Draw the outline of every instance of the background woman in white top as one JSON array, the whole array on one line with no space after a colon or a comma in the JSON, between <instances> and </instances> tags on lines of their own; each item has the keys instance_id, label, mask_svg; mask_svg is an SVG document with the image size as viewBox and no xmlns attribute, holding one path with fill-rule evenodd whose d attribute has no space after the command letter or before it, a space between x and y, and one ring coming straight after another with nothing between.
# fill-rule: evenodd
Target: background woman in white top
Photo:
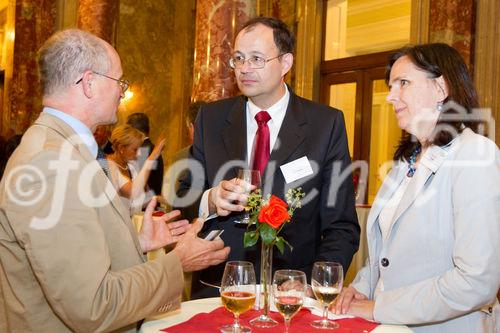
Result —
<instances>
[{"instance_id":1,"label":"background woman in white top","mask_svg":"<svg viewBox=\"0 0 500 333\"><path fill-rule=\"evenodd\" d=\"M390 58L386 77L390 90L387 100L393 104L399 126L406 132L394 155L395 163L378 193L367 221L369 256L366 266L359 271L353 283L342 291L334 308L337 313L349 313L386 324L407 324L416 332L494 332L500 328L499 306L496 296L500 283L500 163L499 152L494 142L476 133L479 124L473 119L472 110L478 106L476 92L466 66L456 50L445 44L429 44L403 48Z\"/></svg>"},{"instance_id":2,"label":"background woman in white top","mask_svg":"<svg viewBox=\"0 0 500 333\"><path fill-rule=\"evenodd\" d=\"M142 209L142 207L148 203L154 195L153 191L147 187L147 181L151 171L154 162L162 152L165 144L165 139L161 139L152 151L142 169L138 170L138 165L136 160L138 149L140 148L145 137L143 133L129 125L120 125L113 130L111 136L111 142L115 153L106 156L109 162L110 178L126 206L130 209L132 215Z\"/></svg>"}]
</instances>

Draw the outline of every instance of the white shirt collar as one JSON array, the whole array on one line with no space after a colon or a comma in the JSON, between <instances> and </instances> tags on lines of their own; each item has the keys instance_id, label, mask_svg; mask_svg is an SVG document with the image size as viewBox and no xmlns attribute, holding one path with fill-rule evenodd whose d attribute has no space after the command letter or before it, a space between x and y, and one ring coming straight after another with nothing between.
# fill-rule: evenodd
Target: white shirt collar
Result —
<instances>
[{"instance_id":1,"label":"white shirt collar","mask_svg":"<svg viewBox=\"0 0 500 333\"><path fill-rule=\"evenodd\" d=\"M87 126L80 121L74 117L68 114L50 107L44 107L43 112L51 115L61 120L71 127L75 132L79 135L83 142L89 149L94 158L97 157L98 147L93 134Z\"/></svg>"},{"instance_id":2,"label":"white shirt collar","mask_svg":"<svg viewBox=\"0 0 500 333\"><path fill-rule=\"evenodd\" d=\"M277 102L264 111L267 111L271 117L270 122L278 123L279 127L284 118L288 104L290 95L287 85L283 83L285 87L285 93ZM249 98L247 104L247 109L249 113L251 118L256 124L255 117L258 112L263 111L263 109L254 104Z\"/></svg>"}]
</instances>

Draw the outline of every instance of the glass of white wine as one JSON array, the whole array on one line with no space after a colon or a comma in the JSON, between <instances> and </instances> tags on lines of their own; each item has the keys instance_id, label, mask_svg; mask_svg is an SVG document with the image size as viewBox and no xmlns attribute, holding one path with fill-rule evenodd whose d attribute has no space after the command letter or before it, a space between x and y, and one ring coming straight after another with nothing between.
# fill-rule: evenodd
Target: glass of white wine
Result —
<instances>
[{"instance_id":1,"label":"glass of white wine","mask_svg":"<svg viewBox=\"0 0 500 333\"><path fill-rule=\"evenodd\" d=\"M261 186L261 181L260 172L257 170L243 169L238 170L237 178L247 183L248 185L246 193L250 194L252 190L252 186L254 187L253 190L259 189ZM235 223L244 224L250 224L250 219L249 212L250 206L245 206L245 212L241 220L236 220Z\"/></svg>"},{"instance_id":2,"label":"glass of white wine","mask_svg":"<svg viewBox=\"0 0 500 333\"><path fill-rule=\"evenodd\" d=\"M285 333L288 333L292 317L301 309L307 288L307 280L304 272L296 270L279 270L275 272L273 280L273 297L276 308L284 316L285 329Z\"/></svg>"},{"instance_id":3,"label":"glass of white wine","mask_svg":"<svg viewBox=\"0 0 500 333\"><path fill-rule=\"evenodd\" d=\"M221 298L223 306L234 315L234 323L223 326L219 329L224 333L249 333L252 331L249 327L240 325L239 320L239 315L253 308L256 296L256 283L254 267L252 263L243 261L230 261L226 263L221 284Z\"/></svg>"},{"instance_id":4,"label":"glass of white wine","mask_svg":"<svg viewBox=\"0 0 500 333\"><path fill-rule=\"evenodd\" d=\"M328 319L328 309L341 291L343 283L343 269L340 263L334 262L316 262L313 266L311 281L313 292L317 299L322 302L324 308L323 311L323 315L322 319L311 322L312 326L319 329L336 329L340 326L336 322Z\"/></svg>"}]
</instances>

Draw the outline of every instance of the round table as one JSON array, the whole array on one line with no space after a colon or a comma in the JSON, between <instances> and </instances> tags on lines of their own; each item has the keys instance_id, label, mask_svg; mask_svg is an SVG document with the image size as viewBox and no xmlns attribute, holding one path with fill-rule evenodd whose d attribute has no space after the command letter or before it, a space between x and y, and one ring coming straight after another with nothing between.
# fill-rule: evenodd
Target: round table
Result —
<instances>
[{"instance_id":1,"label":"round table","mask_svg":"<svg viewBox=\"0 0 500 333\"><path fill-rule=\"evenodd\" d=\"M181 303L181 308L179 309L157 317L146 319L143 324L140 330L141 333L158 333L162 329L175 325L188 320L196 314L203 312L209 312L222 305L219 297L212 298L208 298L189 301ZM395 325L379 325L371 332L376 333L411 333L412 331L405 326Z\"/></svg>"}]
</instances>

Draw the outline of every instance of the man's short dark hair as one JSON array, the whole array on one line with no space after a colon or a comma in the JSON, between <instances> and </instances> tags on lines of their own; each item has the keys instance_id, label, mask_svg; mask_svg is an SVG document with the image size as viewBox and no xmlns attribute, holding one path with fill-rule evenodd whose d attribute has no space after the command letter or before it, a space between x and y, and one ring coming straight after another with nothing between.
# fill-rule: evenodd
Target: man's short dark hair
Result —
<instances>
[{"instance_id":1,"label":"man's short dark hair","mask_svg":"<svg viewBox=\"0 0 500 333\"><path fill-rule=\"evenodd\" d=\"M195 124L194 123L199 112L201 107L206 104L206 103L207 102L199 100L201 101L197 101L190 104L188 108L188 112L186 114L186 122Z\"/></svg>"},{"instance_id":2,"label":"man's short dark hair","mask_svg":"<svg viewBox=\"0 0 500 333\"><path fill-rule=\"evenodd\" d=\"M134 113L128 116L127 119L127 124L142 132L143 133L148 136L150 131L149 120L148 116L144 113Z\"/></svg>"},{"instance_id":3,"label":"man's short dark hair","mask_svg":"<svg viewBox=\"0 0 500 333\"><path fill-rule=\"evenodd\" d=\"M288 28L286 24L282 21L278 19L271 17L255 17L246 22L240 30L240 32L244 30L251 31L256 25L261 24L270 28L273 30L273 35L275 43L280 53L281 54L290 53L294 54L295 42L295 38L292 32Z\"/></svg>"}]
</instances>

